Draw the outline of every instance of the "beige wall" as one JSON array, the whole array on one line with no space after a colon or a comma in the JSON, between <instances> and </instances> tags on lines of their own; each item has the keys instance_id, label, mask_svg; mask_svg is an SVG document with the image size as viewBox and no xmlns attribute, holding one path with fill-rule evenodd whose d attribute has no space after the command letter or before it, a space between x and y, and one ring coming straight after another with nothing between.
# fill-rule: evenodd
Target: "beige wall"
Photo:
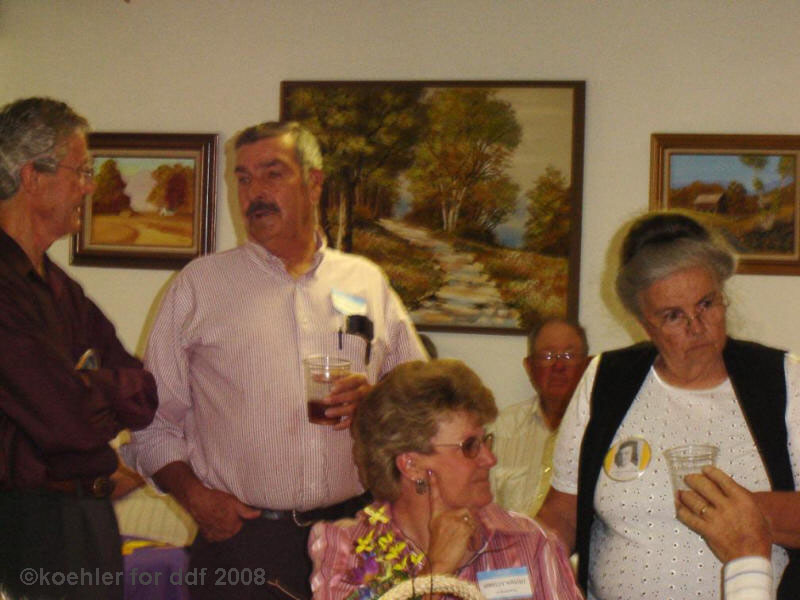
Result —
<instances>
[{"instance_id":1,"label":"beige wall","mask_svg":"<svg viewBox=\"0 0 800 600\"><path fill-rule=\"evenodd\" d=\"M583 79L588 81L580 315L587 327L594 352L628 343L637 332L622 325L608 303L606 262L608 243L623 220L647 208L650 133L655 132L800 133L800 108L797 97L800 68L800 14L794 1L639 1L565 0L559 1L243 0L0 0L0 103L26 95L43 94L63 98L88 117L97 131L219 132L223 143L236 129L278 115L279 84L282 79ZM738 276L731 282L731 330L738 335L800 350L800 320L795 316L800 277ZM171 272L67 267L114 320L126 345L142 352L148 322ZM527 395L529 389L521 367L525 339L515 336L432 334L443 355L463 358L482 375L504 405ZM227 249L236 244L225 182L220 176L217 249ZM53 245L51 256L64 265L69 261L66 240Z\"/></svg>"}]
</instances>

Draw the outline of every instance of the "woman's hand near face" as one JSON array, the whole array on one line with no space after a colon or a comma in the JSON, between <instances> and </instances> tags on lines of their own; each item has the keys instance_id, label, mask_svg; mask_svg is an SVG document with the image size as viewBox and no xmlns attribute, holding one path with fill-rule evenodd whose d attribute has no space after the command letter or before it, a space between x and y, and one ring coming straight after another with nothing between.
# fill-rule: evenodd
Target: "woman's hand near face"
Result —
<instances>
[{"instance_id":1,"label":"woman's hand near face","mask_svg":"<svg viewBox=\"0 0 800 600\"><path fill-rule=\"evenodd\" d=\"M753 494L743 487L722 471L714 467L705 467L702 474L688 475L685 479L692 491L680 491L677 506L677 516L679 520L703 537L712 551L721 561L726 562L743 556L756 555L768 558L771 556L771 533L767 521L756 504Z\"/></svg>"},{"instance_id":2,"label":"woman's hand near face","mask_svg":"<svg viewBox=\"0 0 800 600\"><path fill-rule=\"evenodd\" d=\"M476 531L477 523L475 516L467 508L451 509L446 509L441 497L438 481L435 473L429 470L429 490L432 508L430 526L430 541L428 551L428 557L431 573L452 573L467 561L471 549L470 543Z\"/></svg>"}]
</instances>

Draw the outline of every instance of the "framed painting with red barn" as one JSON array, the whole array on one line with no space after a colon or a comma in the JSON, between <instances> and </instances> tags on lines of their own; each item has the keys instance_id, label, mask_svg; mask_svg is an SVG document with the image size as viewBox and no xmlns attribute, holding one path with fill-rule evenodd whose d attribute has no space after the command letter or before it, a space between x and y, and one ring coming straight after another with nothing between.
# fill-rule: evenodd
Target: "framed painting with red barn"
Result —
<instances>
[{"instance_id":1,"label":"framed painting with red barn","mask_svg":"<svg viewBox=\"0 0 800 600\"><path fill-rule=\"evenodd\" d=\"M800 274L800 199L798 195L797 178L800 161L800 135L668 134L659 133L651 135L651 164L650 205L652 209L681 209L716 229L726 240L738 257L737 273L754 274Z\"/></svg>"}]
</instances>

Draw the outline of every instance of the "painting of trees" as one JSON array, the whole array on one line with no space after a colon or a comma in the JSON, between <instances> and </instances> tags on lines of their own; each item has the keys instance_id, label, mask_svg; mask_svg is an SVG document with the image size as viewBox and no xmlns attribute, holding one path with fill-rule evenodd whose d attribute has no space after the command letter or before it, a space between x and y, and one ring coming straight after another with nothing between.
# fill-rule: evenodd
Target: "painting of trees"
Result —
<instances>
[{"instance_id":1,"label":"painting of trees","mask_svg":"<svg viewBox=\"0 0 800 600\"><path fill-rule=\"evenodd\" d=\"M282 119L299 121L318 138L324 158L325 182L320 202L319 221L331 247L367 255L383 267L419 327L521 331L548 316L576 316L579 254L584 82L282 82Z\"/></svg>"},{"instance_id":2,"label":"painting of trees","mask_svg":"<svg viewBox=\"0 0 800 600\"><path fill-rule=\"evenodd\" d=\"M414 199L410 218L414 219L414 211L424 214L436 213L440 230L449 233L455 233L467 217L472 226L483 225L486 236L513 207L517 190L505 174L510 155L520 142L521 127L508 103L495 99L493 89L435 89L426 102L430 122L424 136L417 146L414 165L408 174ZM489 205L483 206L480 201L489 199Z\"/></svg>"},{"instance_id":3,"label":"painting of trees","mask_svg":"<svg viewBox=\"0 0 800 600\"><path fill-rule=\"evenodd\" d=\"M571 207L569 186L564 176L554 167L548 166L545 173L538 178L533 188L526 193L528 217L525 230L525 246L530 250L553 256L567 256L569 251L570 237L570 215Z\"/></svg>"},{"instance_id":4,"label":"painting of trees","mask_svg":"<svg viewBox=\"0 0 800 600\"><path fill-rule=\"evenodd\" d=\"M417 86L396 86L389 88L365 85L353 88L319 87L301 88L290 93L286 98L286 110L293 119L303 122L317 137L325 158L326 184L320 211L324 226L334 246L347 249L352 248L352 230L354 212L373 218L390 213L396 192L398 175L412 164L414 145L424 121L424 107L418 102L423 90Z\"/></svg>"},{"instance_id":5,"label":"painting of trees","mask_svg":"<svg viewBox=\"0 0 800 600\"><path fill-rule=\"evenodd\" d=\"M193 168L175 163L177 164L162 164L152 172L152 177L156 182L148 196L147 201L167 213L174 214L192 214L194 206L193 207L195 173Z\"/></svg>"},{"instance_id":6,"label":"painting of trees","mask_svg":"<svg viewBox=\"0 0 800 600\"><path fill-rule=\"evenodd\" d=\"M109 159L102 163L95 177L96 188L91 200L93 212L100 214L108 213L117 214L126 209L130 209L131 197L125 193L126 184L122 177L115 160Z\"/></svg>"}]
</instances>

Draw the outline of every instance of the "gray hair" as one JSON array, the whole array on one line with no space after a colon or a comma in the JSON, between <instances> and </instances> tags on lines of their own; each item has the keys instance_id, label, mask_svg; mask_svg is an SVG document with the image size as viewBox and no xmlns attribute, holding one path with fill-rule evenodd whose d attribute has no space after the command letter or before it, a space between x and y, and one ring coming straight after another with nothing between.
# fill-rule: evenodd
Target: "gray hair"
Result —
<instances>
[{"instance_id":1,"label":"gray hair","mask_svg":"<svg viewBox=\"0 0 800 600\"><path fill-rule=\"evenodd\" d=\"M532 356L534 352L535 343L538 336L542 329L549 324L562 323L572 328L582 341L582 351L588 354L589 348L587 335L584 327L575 320L561 317L552 317L543 320L534 325L529 332L527 336L527 340L528 356Z\"/></svg>"},{"instance_id":2,"label":"gray hair","mask_svg":"<svg viewBox=\"0 0 800 600\"><path fill-rule=\"evenodd\" d=\"M50 98L34 97L18 100L4 106L0 111L0 200L8 199L17 193L20 183L20 172L24 165L32 162L37 170L52 172L66 152L65 141L75 133L87 133L89 128L88 121L77 113L65 103Z\"/></svg>"},{"instance_id":3,"label":"gray hair","mask_svg":"<svg viewBox=\"0 0 800 600\"><path fill-rule=\"evenodd\" d=\"M270 121L249 127L242 131L236 138L234 146L236 150L242 146L258 142L263 139L281 137L288 134L294 145L295 155L298 163L301 167L304 181L308 182L308 174L311 169L321 170L323 166L322 156L318 142L314 135L297 121L290 121L278 122Z\"/></svg>"},{"instance_id":4,"label":"gray hair","mask_svg":"<svg viewBox=\"0 0 800 600\"><path fill-rule=\"evenodd\" d=\"M688 268L699 267L705 268L714 278L718 285L722 285L733 273L735 268L735 257L720 236L691 217L678 211L662 211L647 214L635 220L631 225L624 239L621 255L621 265L616 278L616 291L624 307L635 316L641 318L640 294L656 282Z\"/></svg>"}]
</instances>

